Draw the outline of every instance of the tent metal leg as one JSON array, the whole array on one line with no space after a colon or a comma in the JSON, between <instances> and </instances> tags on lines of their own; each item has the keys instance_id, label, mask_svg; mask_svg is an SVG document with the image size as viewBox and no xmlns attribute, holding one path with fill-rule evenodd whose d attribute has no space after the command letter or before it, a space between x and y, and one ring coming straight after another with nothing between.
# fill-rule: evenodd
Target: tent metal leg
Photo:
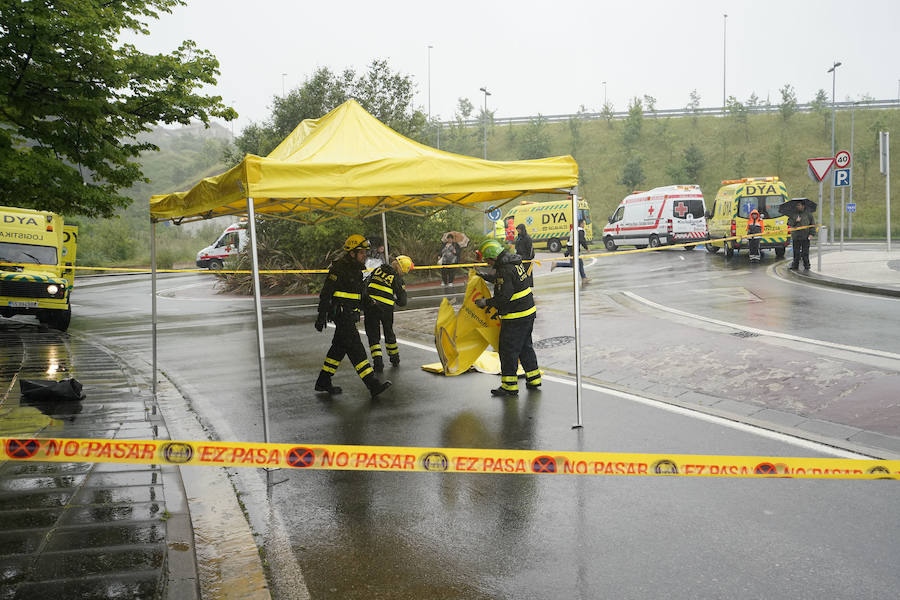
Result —
<instances>
[{"instance_id":1,"label":"tent metal leg","mask_svg":"<svg viewBox=\"0 0 900 600\"><path fill-rule=\"evenodd\" d=\"M582 385L581 362L580 315L580 250L579 246L580 238L578 230L578 187L573 190L572 197L572 238L573 254L572 258L574 289L574 314L575 348L576 390L576 402L577 420L573 428L583 428L582 407Z\"/></svg>"},{"instance_id":2,"label":"tent metal leg","mask_svg":"<svg viewBox=\"0 0 900 600\"><path fill-rule=\"evenodd\" d=\"M151 270L151 287L152 323L151 327L152 331L152 393L155 399L157 392L157 289L157 272L156 249L156 221L151 221L151 244L150 248Z\"/></svg>"},{"instance_id":3,"label":"tent metal leg","mask_svg":"<svg viewBox=\"0 0 900 600\"><path fill-rule=\"evenodd\" d=\"M389 251L387 235L386 226L386 217L384 212L382 212L381 215L383 234L383 241L385 250L384 252L386 264L389 264L388 255L389 257Z\"/></svg>"},{"instance_id":4,"label":"tent metal leg","mask_svg":"<svg viewBox=\"0 0 900 600\"><path fill-rule=\"evenodd\" d=\"M263 420L264 439L265 443L270 443L269 428L269 421L265 369L265 351L261 303L260 286L255 219L255 211L252 197L248 197L247 204L249 226L251 246L252 270L253 287L256 317L259 365Z\"/></svg>"}]
</instances>

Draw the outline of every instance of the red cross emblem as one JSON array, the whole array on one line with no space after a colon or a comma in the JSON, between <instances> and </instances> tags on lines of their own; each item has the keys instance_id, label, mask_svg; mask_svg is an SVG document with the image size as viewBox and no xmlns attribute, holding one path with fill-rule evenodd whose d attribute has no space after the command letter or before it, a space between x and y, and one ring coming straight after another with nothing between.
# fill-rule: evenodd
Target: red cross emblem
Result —
<instances>
[{"instance_id":1,"label":"red cross emblem","mask_svg":"<svg viewBox=\"0 0 900 600\"><path fill-rule=\"evenodd\" d=\"M678 216L682 218L687 214L688 210L687 206L683 202L679 202L675 207L675 211Z\"/></svg>"},{"instance_id":2,"label":"red cross emblem","mask_svg":"<svg viewBox=\"0 0 900 600\"><path fill-rule=\"evenodd\" d=\"M649 212L650 216L652 216L654 212L654 209L652 205L651 205L648 210L648 214Z\"/></svg>"}]
</instances>

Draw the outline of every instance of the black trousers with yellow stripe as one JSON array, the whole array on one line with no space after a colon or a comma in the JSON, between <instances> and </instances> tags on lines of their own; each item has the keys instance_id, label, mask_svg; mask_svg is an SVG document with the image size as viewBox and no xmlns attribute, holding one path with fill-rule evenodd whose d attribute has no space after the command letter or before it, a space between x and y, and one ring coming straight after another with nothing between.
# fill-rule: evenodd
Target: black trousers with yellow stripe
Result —
<instances>
[{"instance_id":1,"label":"black trousers with yellow stripe","mask_svg":"<svg viewBox=\"0 0 900 600\"><path fill-rule=\"evenodd\" d=\"M508 391L518 391L517 369L520 361L526 374L526 381L528 385L534 386L542 384L536 355L532 343L532 332L536 315L532 314L524 317L512 319L502 319L501 324L498 353L501 365L501 387Z\"/></svg>"},{"instance_id":2,"label":"black trousers with yellow stripe","mask_svg":"<svg viewBox=\"0 0 900 600\"><path fill-rule=\"evenodd\" d=\"M335 325L335 332L331 346L328 351L322 368L319 375L319 380L330 381L331 376L335 373L345 355L349 358L359 376L370 389L378 383L373 370L369 363L367 354L359 335L355 322L337 321Z\"/></svg>"},{"instance_id":3,"label":"black trousers with yellow stripe","mask_svg":"<svg viewBox=\"0 0 900 600\"><path fill-rule=\"evenodd\" d=\"M381 341L381 333L383 329L386 349L390 356L399 356L399 349L393 328L394 312L392 306L370 305L364 309L365 330L372 359L382 358Z\"/></svg>"}]
</instances>

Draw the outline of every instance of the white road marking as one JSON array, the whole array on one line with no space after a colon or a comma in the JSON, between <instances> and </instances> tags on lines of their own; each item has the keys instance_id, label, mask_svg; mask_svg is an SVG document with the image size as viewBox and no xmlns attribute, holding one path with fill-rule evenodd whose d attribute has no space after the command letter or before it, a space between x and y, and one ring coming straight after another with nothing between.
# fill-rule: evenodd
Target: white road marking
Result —
<instances>
[{"instance_id":1,"label":"white road marking","mask_svg":"<svg viewBox=\"0 0 900 600\"><path fill-rule=\"evenodd\" d=\"M862 347L846 345L779 332L755 328L691 313L659 304L629 291L622 291L623 295L656 309L673 314L726 327L760 335L821 346L846 351L896 360L900 360L900 354Z\"/></svg>"},{"instance_id":2,"label":"white road marking","mask_svg":"<svg viewBox=\"0 0 900 600\"><path fill-rule=\"evenodd\" d=\"M823 444L777 432L752 425L705 413L699 411L670 404L656 400L594 384L582 383L583 388L635 402L685 416L708 422L810 450L841 458L858 459L871 459L871 456L851 452ZM397 338L398 343L437 354L436 348L407 340ZM577 383L570 379L544 374L541 378L551 381L574 387Z\"/></svg>"}]
</instances>

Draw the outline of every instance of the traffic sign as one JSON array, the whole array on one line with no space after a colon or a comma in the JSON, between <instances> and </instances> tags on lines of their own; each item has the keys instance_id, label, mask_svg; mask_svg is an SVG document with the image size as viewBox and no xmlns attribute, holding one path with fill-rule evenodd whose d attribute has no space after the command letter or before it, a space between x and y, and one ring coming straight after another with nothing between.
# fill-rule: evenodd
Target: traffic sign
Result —
<instances>
[{"instance_id":1,"label":"traffic sign","mask_svg":"<svg viewBox=\"0 0 900 600\"><path fill-rule=\"evenodd\" d=\"M856 212L856 203L849 203L846 205L846 209L848 213L852 213Z\"/></svg>"},{"instance_id":2,"label":"traffic sign","mask_svg":"<svg viewBox=\"0 0 900 600\"><path fill-rule=\"evenodd\" d=\"M500 220L501 216L501 208L494 208L488 213L488 217L490 220L495 222Z\"/></svg>"},{"instance_id":3,"label":"traffic sign","mask_svg":"<svg viewBox=\"0 0 900 600\"><path fill-rule=\"evenodd\" d=\"M823 180L834 163L835 158L820 158L808 159L808 169L810 177L815 181L820 182Z\"/></svg>"},{"instance_id":4,"label":"traffic sign","mask_svg":"<svg viewBox=\"0 0 900 600\"><path fill-rule=\"evenodd\" d=\"M841 151L836 154L835 159L835 167L842 169L849 167L851 159L850 153L846 151Z\"/></svg>"},{"instance_id":5,"label":"traffic sign","mask_svg":"<svg viewBox=\"0 0 900 600\"><path fill-rule=\"evenodd\" d=\"M851 178L850 171L852 171L849 168L845 169L834 169L834 174L833 187L845 187L850 185Z\"/></svg>"}]
</instances>

